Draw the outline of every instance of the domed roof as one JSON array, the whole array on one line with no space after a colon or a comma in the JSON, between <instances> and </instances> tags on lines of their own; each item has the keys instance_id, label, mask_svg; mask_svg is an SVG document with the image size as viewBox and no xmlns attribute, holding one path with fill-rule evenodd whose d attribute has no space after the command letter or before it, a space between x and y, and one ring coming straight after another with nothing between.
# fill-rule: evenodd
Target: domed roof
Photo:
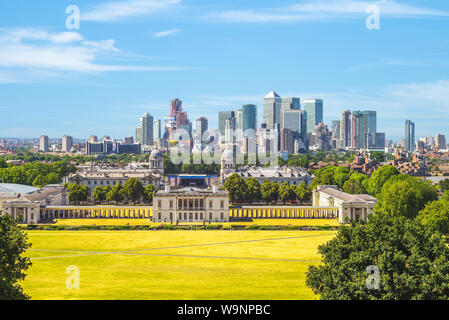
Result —
<instances>
[{"instance_id":1,"label":"domed roof","mask_svg":"<svg viewBox=\"0 0 449 320\"><path fill-rule=\"evenodd\" d=\"M150 158L162 158L163 156L161 151L156 149L153 149L150 155Z\"/></svg>"}]
</instances>

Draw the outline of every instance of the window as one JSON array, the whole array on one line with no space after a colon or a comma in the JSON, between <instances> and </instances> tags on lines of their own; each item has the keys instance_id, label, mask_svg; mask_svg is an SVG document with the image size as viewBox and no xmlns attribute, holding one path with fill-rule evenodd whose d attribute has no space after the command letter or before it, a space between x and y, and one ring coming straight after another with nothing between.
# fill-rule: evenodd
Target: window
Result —
<instances>
[{"instance_id":1,"label":"window","mask_svg":"<svg viewBox=\"0 0 449 320\"><path fill-rule=\"evenodd\" d=\"M220 207L223 208L224 208L224 200L221 200Z\"/></svg>"},{"instance_id":2,"label":"window","mask_svg":"<svg viewBox=\"0 0 449 320\"><path fill-rule=\"evenodd\" d=\"M187 213L184 213L184 220L187 220Z\"/></svg>"},{"instance_id":3,"label":"window","mask_svg":"<svg viewBox=\"0 0 449 320\"><path fill-rule=\"evenodd\" d=\"M179 215L178 220L182 220L182 213L179 213Z\"/></svg>"},{"instance_id":4,"label":"window","mask_svg":"<svg viewBox=\"0 0 449 320\"><path fill-rule=\"evenodd\" d=\"M200 220L203 220L203 213L200 213Z\"/></svg>"},{"instance_id":5,"label":"window","mask_svg":"<svg viewBox=\"0 0 449 320\"><path fill-rule=\"evenodd\" d=\"M195 213L195 220L198 220L198 213Z\"/></svg>"},{"instance_id":6,"label":"window","mask_svg":"<svg viewBox=\"0 0 449 320\"><path fill-rule=\"evenodd\" d=\"M212 213L210 211L209 216L209 220L212 220Z\"/></svg>"},{"instance_id":7,"label":"window","mask_svg":"<svg viewBox=\"0 0 449 320\"><path fill-rule=\"evenodd\" d=\"M174 213L170 212L170 219L172 222L173 218L173 214Z\"/></svg>"},{"instance_id":8,"label":"window","mask_svg":"<svg viewBox=\"0 0 449 320\"><path fill-rule=\"evenodd\" d=\"M221 212L221 220L224 220L224 214L225 213Z\"/></svg>"},{"instance_id":9,"label":"window","mask_svg":"<svg viewBox=\"0 0 449 320\"><path fill-rule=\"evenodd\" d=\"M203 209L204 202L203 204L203 199L200 199L200 205L199 203L201 209L202 207Z\"/></svg>"},{"instance_id":10,"label":"window","mask_svg":"<svg viewBox=\"0 0 449 320\"><path fill-rule=\"evenodd\" d=\"M173 200L170 200L169 205L170 210L172 207L173 209Z\"/></svg>"},{"instance_id":11,"label":"window","mask_svg":"<svg viewBox=\"0 0 449 320\"><path fill-rule=\"evenodd\" d=\"M161 220L161 213L159 211L158 216L158 220Z\"/></svg>"},{"instance_id":12,"label":"window","mask_svg":"<svg viewBox=\"0 0 449 320\"><path fill-rule=\"evenodd\" d=\"M210 199L209 203L209 207L212 208L213 207L213 203Z\"/></svg>"},{"instance_id":13,"label":"window","mask_svg":"<svg viewBox=\"0 0 449 320\"><path fill-rule=\"evenodd\" d=\"M158 200L158 208L161 208L162 207L161 202L161 200Z\"/></svg>"},{"instance_id":14,"label":"window","mask_svg":"<svg viewBox=\"0 0 449 320\"><path fill-rule=\"evenodd\" d=\"M178 208L182 208L182 201L180 198L178 201Z\"/></svg>"},{"instance_id":15,"label":"window","mask_svg":"<svg viewBox=\"0 0 449 320\"><path fill-rule=\"evenodd\" d=\"M189 219L190 221L193 220L193 213L189 213Z\"/></svg>"}]
</instances>

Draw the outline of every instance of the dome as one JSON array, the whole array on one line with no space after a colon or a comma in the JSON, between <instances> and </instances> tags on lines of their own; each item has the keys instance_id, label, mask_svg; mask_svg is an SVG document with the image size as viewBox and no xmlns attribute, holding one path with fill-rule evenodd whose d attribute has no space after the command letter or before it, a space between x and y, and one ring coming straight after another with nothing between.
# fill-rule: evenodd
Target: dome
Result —
<instances>
[{"instance_id":1,"label":"dome","mask_svg":"<svg viewBox=\"0 0 449 320\"><path fill-rule=\"evenodd\" d=\"M150 155L150 158L156 159L157 158L162 158L162 152L156 149L153 149Z\"/></svg>"}]
</instances>

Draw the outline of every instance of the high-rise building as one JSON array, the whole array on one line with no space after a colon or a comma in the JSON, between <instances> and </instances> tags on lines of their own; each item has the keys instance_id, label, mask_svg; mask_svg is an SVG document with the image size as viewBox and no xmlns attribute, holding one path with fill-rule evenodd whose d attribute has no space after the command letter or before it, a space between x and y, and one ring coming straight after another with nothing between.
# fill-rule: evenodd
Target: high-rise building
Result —
<instances>
[{"instance_id":1,"label":"high-rise building","mask_svg":"<svg viewBox=\"0 0 449 320\"><path fill-rule=\"evenodd\" d=\"M141 119L140 120L140 125L136 130L136 141L137 143L141 143L143 145L152 145L154 144L153 137L153 122L154 122L153 118L149 113L145 113Z\"/></svg>"},{"instance_id":2,"label":"high-rise building","mask_svg":"<svg viewBox=\"0 0 449 320\"><path fill-rule=\"evenodd\" d=\"M208 119L204 117L199 117L196 121L196 133L200 142L202 142L202 139L204 132L208 130Z\"/></svg>"},{"instance_id":3,"label":"high-rise building","mask_svg":"<svg viewBox=\"0 0 449 320\"><path fill-rule=\"evenodd\" d=\"M445 135L441 134L437 134L435 137L435 145L438 149L445 150L447 149L447 145Z\"/></svg>"},{"instance_id":4,"label":"high-rise building","mask_svg":"<svg viewBox=\"0 0 449 320\"><path fill-rule=\"evenodd\" d=\"M294 97L288 97L286 98L281 98L280 120L280 125L281 129L285 127L283 121L283 113L287 111L295 110L299 110L301 109L300 102L300 98Z\"/></svg>"},{"instance_id":5,"label":"high-rise building","mask_svg":"<svg viewBox=\"0 0 449 320\"><path fill-rule=\"evenodd\" d=\"M341 112L340 129L340 138L342 141L342 145L344 148L352 146L351 145L351 112L348 110L346 110Z\"/></svg>"},{"instance_id":6,"label":"high-rise building","mask_svg":"<svg viewBox=\"0 0 449 320\"><path fill-rule=\"evenodd\" d=\"M158 120L154 120L153 127L153 139L158 141L162 139L162 132L161 121L159 118Z\"/></svg>"},{"instance_id":7,"label":"high-rise building","mask_svg":"<svg viewBox=\"0 0 449 320\"><path fill-rule=\"evenodd\" d=\"M65 152L70 152L73 145L73 137L68 135L64 135L62 138L62 151Z\"/></svg>"},{"instance_id":8,"label":"high-rise building","mask_svg":"<svg viewBox=\"0 0 449 320\"><path fill-rule=\"evenodd\" d=\"M39 150L40 151L44 152L48 152L49 148L49 143L48 136L46 135L41 135L40 139Z\"/></svg>"},{"instance_id":9,"label":"high-rise building","mask_svg":"<svg viewBox=\"0 0 449 320\"><path fill-rule=\"evenodd\" d=\"M170 101L170 116L171 118L175 118L177 116L177 112L182 111L182 101L176 98Z\"/></svg>"},{"instance_id":10,"label":"high-rise building","mask_svg":"<svg viewBox=\"0 0 449 320\"><path fill-rule=\"evenodd\" d=\"M309 99L304 101L303 105L304 113L304 121L306 125L306 133L315 133L315 128L319 123L323 123L323 99Z\"/></svg>"},{"instance_id":11,"label":"high-rise building","mask_svg":"<svg viewBox=\"0 0 449 320\"><path fill-rule=\"evenodd\" d=\"M332 138L339 139L340 139L340 120L332 120L331 122Z\"/></svg>"},{"instance_id":12,"label":"high-rise building","mask_svg":"<svg viewBox=\"0 0 449 320\"><path fill-rule=\"evenodd\" d=\"M415 149L415 123L409 120L406 120L405 123L405 150L409 152L413 152Z\"/></svg>"},{"instance_id":13,"label":"high-rise building","mask_svg":"<svg viewBox=\"0 0 449 320\"><path fill-rule=\"evenodd\" d=\"M130 137L124 137L123 142L125 144L132 144L134 143L134 139L131 135Z\"/></svg>"},{"instance_id":14,"label":"high-rise building","mask_svg":"<svg viewBox=\"0 0 449 320\"><path fill-rule=\"evenodd\" d=\"M295 133L303 133L303 114L302 110L287 110L285 111L284 111L282 116L283 128L288 129Z\"/></svg>"},{"instance_id":15,"label":"high-rise building","mask_svg":"<svg viewBox=\"0 0 449 320\"><path fill-rule=\"evenodd\" d=\"M280 136L281 134L280 141L280 151L283 151L288 153L289 154L293 154L294 152L294 134L290 129L284 128L281 131Z\"/></svg>"},{"instance_id":16,"label":"high-rise building","mask_svg":"<svg viewBox=\"0 0 449 320\"><path fill-rule=\"evenodd\" d=\"M268 129L272 129L276 128L276 123L280 123L280 118L281 114L280 114L282 102L282 99L276 92L272 91L264 97L264 105L263 122L266 123Z\"/></svg>"},{"instance_id":17,"label":"high-rise building","mask_svg":"<svg viewBox=\"0 0 449 320\"><path fill-rule=\"evenodd\" d=\"M246 130L251 129L255 131L257 127L257 106L252 104L246 104L248 105L243 105L242 110L242 131L245 132Z\"/></svg>"},{"instance_id":18,"label":"high-rise building","mask_svg":"<svg viewBox=\"0 0 449 320\"><path fill-rule=\"evenodd\" d=\"M358 149L363 149L368 148L372 145L374 145L374 141L370 143L370 137L375 137L377 130L377 116L376 111L353 111L352 114L352 147Z\"/></svg>"},{"instance_id":19,"label":"high-rise building","mask_svg":"<svg viewBox=\"0 0 449 320\"><path fill-rule=\"evenodd\" d=\"M224 136L225 134L225 126L226 120L231 120L231 123L232 121L234 125L233 126L235 130L236 125L235 112L233 111L220 111L218 114L218 119L219 131L220 135Z\"/></svg>"},{"instance_id":20,"label":"high-rise building","mask_svg":"<svg viewBox=\"0 0 449 320\"><path fill-rule=\"evenodd\" d=\"M328 126L322 123L319 123L315 128L316 140L316 144L319 150L328 151L332 149L331 144L332 135L328 128Z\"/></svg>"},{"instance_id":21,"label":"high-rise building","mask_svg":"<svg viewBox=\"0 0 449 320\"><path fill-rule=\"evenodd\" d=\"M98 137L95 135L91 135L89 139L89 142L98 142Z\"/></svg>"}]
</instances>

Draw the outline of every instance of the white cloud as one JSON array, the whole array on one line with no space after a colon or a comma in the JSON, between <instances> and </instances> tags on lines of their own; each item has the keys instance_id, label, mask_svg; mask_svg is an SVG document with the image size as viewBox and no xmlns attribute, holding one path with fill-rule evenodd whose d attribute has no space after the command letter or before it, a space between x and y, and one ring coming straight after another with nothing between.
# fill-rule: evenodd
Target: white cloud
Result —
<instances>
[{"instance_id":1,"label":"white cloud","mask_svg":"<svg viewBox=\"0 0 449 320\"><path fill-rule=\"evenodd\" d=\"M322 0L312 1L308 0L301 3L291 5L287 7L240 10L232 10L214 13L207 15L206 20L214 22L244 22L248 23L255 22L283 22L340 19L353 19L367 16L366 9L371 5L375 5L379 7L381 16L410 18L425 17L449 17L449 12L422 7L410 5L392 0L367 1L359 0Z\"/></svg>"},{"instance_id":2,"label":"white cloud","mask_svg":"<svg viewBox=\"0 0 449 320\"><path fill-rule=\"evenodd\" d=\"M9 83L26 82L64 76L68 76L67 72L80 73L123 71L164 71L183 70L187 68L164 66L149 66L131 65L101 64L101 57L106 54L114 55L124 60L129 55L116 48L114 39L97 41L85 40L81 34L74 32L52 33L37 29L27 29L21 30L15 29L0 33L0 83Z\"/></svg>"},{"instance_id":3,"label":"white cloud","mask_svg":"<svg viewBox=\"0 0 449 320\"><path fill-rule=\"evenodd\" d=\"M161 31L154 34L154 37L157 38L165 37L179 32L181 30L175 29L170 29L172 30Z\"/></svg>"},{"instance_id":4,"label":"white cloud","mask_svg":"<svg viewBox=\"0 0 449 320\"><path fill-rule=\"evenodd\" d=\"M131 17L150 14L158 13L165 10L171 9L181 2L181 0L128 0L124 1L113 1L104 3L94 7L91 11L87 11L84 15L81 11L81 19L87 21L109 22Z\"/></svg>"}]
</instances>

